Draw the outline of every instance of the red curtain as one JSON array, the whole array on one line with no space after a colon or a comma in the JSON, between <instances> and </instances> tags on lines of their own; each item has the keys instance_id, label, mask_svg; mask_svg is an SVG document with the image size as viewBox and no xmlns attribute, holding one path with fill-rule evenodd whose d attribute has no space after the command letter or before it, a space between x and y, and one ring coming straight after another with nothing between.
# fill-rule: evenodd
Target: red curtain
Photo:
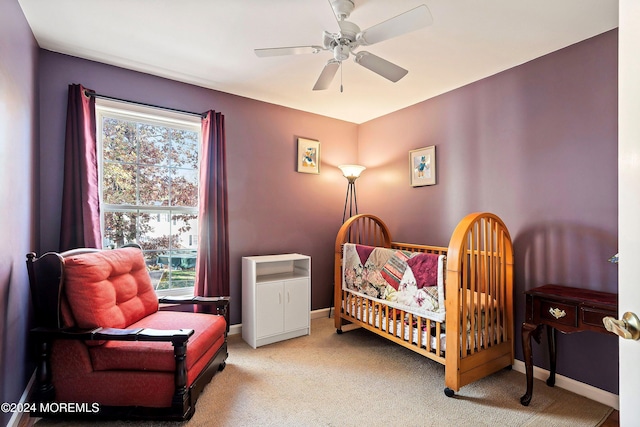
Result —
<instances>
[{"instance_id":1,"label":"red curtain","mask_svg":"<svg viewBox=\"0 0 640 427\"><path fill-rule=\"evenodd\" d=\"M60 251L81 247L96 248L101 247L100 215L96 134L95 97L85 95L85 88L78 84L69 85L66 129L65 144L62 210L60 238Z\"/></svg>"},{"instance_id":2,"label":"red curtain","mask_svg":"<svg viewBox=\"0 0 640 427\"><path fill-rule=\"evenodd\" d=\"M196 296L230 296L229 279L229 247L228 224L228 207L226 161L226 146L224 124L224 115L212 111L208 111L202 121L202 129L203 145L201 150L199 207L199 235L195 285L194 289Z\"/></svg>"}]
</instances>

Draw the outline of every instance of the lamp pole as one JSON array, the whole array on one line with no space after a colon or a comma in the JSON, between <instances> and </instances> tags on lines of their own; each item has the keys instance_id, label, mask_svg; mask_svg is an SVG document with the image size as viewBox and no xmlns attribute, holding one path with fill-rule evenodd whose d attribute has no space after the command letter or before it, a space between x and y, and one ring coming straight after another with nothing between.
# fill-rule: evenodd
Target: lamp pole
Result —
<instances>
[{"instance_id":1,"label":"lamp pole","mask_svg":"<svg viewBox=\"0 0 640 427\"><path fill-rule=\"evenodd\" d=\"M344 223L346 219L354 215L354 207L355 209L355 214L358 215L357 199L355 186L355 182L358 177L348 177L348 183L345 202L342 222ZM346 217L347 205L349 206L349 217Z\"/></svg>"},{"instance_id":2,"label":"lamp pole","mask_svg":"<svg viewBox=\"0 0 640 427\"><path fill-rule=\"evenodd\" d=\"M342 221L343 223L354 214L354 207L355 209L355 214L358 214L357 200L355 182L365 168L364 166L356 165L341 165L337 167L342 171L344 177L347 178L348 182ZM332 294L331 304L329 308L329 317L331 317L331 310L334 304L333 299L333 291ZM347 210L347 204L349 207L349 217L346 216Z\"/></svg>"}]
</instances>

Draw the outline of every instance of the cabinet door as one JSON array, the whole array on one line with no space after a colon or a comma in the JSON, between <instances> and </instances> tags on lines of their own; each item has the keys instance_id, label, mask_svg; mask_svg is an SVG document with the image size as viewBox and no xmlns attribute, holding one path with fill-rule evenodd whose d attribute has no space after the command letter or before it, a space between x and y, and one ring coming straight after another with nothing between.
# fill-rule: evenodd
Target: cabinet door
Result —
<instances>
[{"instance_id":1,"label":"cabinet door","mask_svg":"<svg viewBox=\"0 0 640 427\"><path fill-rule=\"evenodd\" d=\"M309 278L300 278L302 279L289 280L285 282L284 291L285 306L284 315L284 325L285 331L300 329L309 327L310 310L309 303Z\"/></svg>"},{"instance_id":2,"label":"cabinet door","mask_svg":"<svg viewBox=\"0 0 640 427\"><path fill-rule=\"evenodd\" d=\"M284 332L284 303L283 282L269 282L256 284L256 337L260 338Z\"/></svg>"}]
</instances>

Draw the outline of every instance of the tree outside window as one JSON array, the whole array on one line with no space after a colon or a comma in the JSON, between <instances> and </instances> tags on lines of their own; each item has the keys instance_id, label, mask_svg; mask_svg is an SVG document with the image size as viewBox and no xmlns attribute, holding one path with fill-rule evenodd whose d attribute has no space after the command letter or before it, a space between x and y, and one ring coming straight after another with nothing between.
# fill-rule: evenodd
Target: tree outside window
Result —
<instances>
[{"instance_id":1,"label":"tree outside window","mask_svg":"<svg viewBox=\"0 0 640 427\"><path fill-rule=\"evenodd\" d=\"M189 293L194 286L197 239L192 237L198 233L198 160L201 135L199 120L183 120L167 119L157 115L139 114L117 109L97 107L98 132L101 168L101 208L104 248L116 248L132 242L138 243L143 249L147 265L156 291L161 294Z\"/></svg>"}]
</instances>

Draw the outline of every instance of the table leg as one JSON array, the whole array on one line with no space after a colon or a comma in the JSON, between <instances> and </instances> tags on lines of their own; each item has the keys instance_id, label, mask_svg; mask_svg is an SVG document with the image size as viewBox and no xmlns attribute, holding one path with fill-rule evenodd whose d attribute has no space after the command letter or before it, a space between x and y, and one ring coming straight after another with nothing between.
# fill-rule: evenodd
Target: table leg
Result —
<instances>
[{"instance_id":1,"label":"table leg","mask_svg":"<svg viewBox=\"0 0 640 427\"><path fill-rule=\"evenodd\" d=\"M533 363L532 356L531 337L533 336L536 342L540 342L541 325L530 324L525 322L522 326L522 345L523 349L525 366L527 387L526 392L520 399L522 405L528 406L532 398L533 386Z\"/></svg>"},{"instance_id":2,"label":"table leg","mask_svg":"<svg viewBox=\"0 0 640 427\"><path fill-rule=\"evenodd\" d=\"M555 384L556 367L557 345L556 329L548 324L546 327L547 331L547 336L549 349L550 363L550 375L546 382L548 386L553 387Z\"/></svg>"}]
</instances>

